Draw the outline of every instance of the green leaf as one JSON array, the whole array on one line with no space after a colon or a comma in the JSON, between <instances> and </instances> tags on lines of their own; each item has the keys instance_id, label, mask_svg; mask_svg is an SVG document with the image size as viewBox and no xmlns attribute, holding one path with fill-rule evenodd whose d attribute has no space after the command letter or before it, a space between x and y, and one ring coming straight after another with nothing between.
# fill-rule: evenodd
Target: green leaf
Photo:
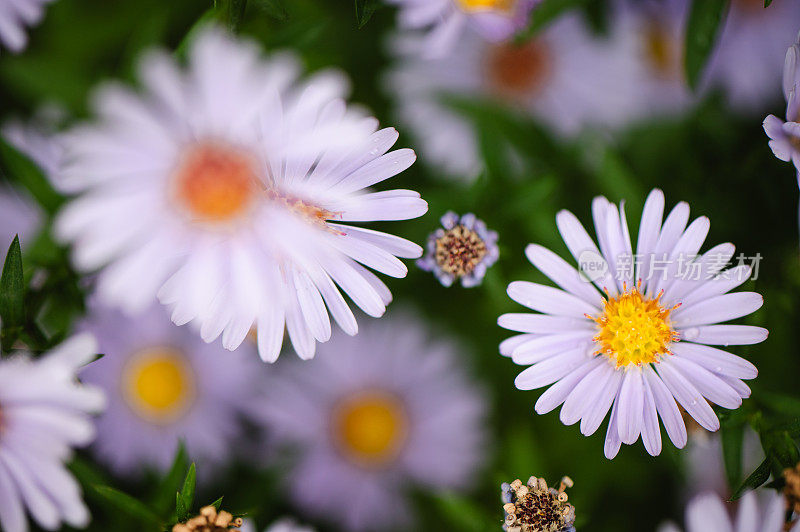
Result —
<instances>
[{"instance_id":1,"label":"green leaf","mask_svg":"<svg viewBox=\"0 0 800 532\"><path fill-rule=\"evenodd\" d=\"M733 501L739 499L746 491L757 488L764 484L769 478L771 472L770 459L767 458L753 471L734 493L729 500Z\"/></svg>"},{"instance_id":2,"label":"green leaf","mask_svg":"<svg viewBox=\"0 0 800 532\"><path fill-rule=\"evenodd\" d=\"M721 427L721 439L723 458L728 485L732 491L741 482L742 470L742 454L745 424L744 422L735 422Z\"/></svg>"},{"instance_id":3,"label":"green leaf","mask_svg":"<svg viewBox=\"0 0 800 532\"><path fill-rule=\"evenodd\" d=\"M146 506L136 499L127 494L109 486L102 486L93 486L92 491L98 496L104 500L118 511L123 513L130 518L154 528L161 528L161 522L157 515Z\"/></svg>"},{"instance_id":4,"label":"green leaf","mask_svg":"<svg viewBox=\"0 0 800 532\"><path fill-rule=\"evenodd\" d=\"M212 506L218 511L220 510L221 506L224 496L221 496L216 500L209 505Z\"/></svg>"},{"instance_id":5,"label":"green leaf","mask_svg":"<svg viewBox=\"0 0 800 532\"><path fill-rule=\"evenodd\" d=\"M13 146L0 137L0 174L5 174L10 179L22 185L48 213L54 213L64 201L63 197L53 189L48 179L37 165Z\"/></svg>"},{"instance_id":6,"label":"green leaf","mask_svg":"<svg viewBox=\"0 0 800 532\"><path fill-rule=\"evenodd\" d=\"M766 8L770 6L772 2L772 0L765 0L764 3L764 8Z\"/></svg>"},{"instance_id":7,"label":"green leaf","mask_svg":"<svg viewBox=\"0 0 800 532\"><path fill-rule=\"evenodd\" d=\"M369 21L379 5L377 0L355 0L355 11L358 28L363 28L366 24Z\"/></svg>"},{"instance_id":8,"label":"green leaf","mask_svg":"<svg viewBox=\"0 0 800 532\"><path fill-rule=\"evenodd\" d=\"M685 48L685 71L689 86L693 89L697 87L704 67L714 47L729 0L693 0L687 25Z\"/></svg>"},{"instance_id":9,"label":"green leaf","mask_svg":"<svg viewBox=\"0 0 800 532\"><path fill-rule=\"evenodd\" d=\"M194 461L190 466L185 478L181 492L181 496L184 506L187 511L191 511L194 501L196 482L196 466Z\"/></svg>"},{"instance_id":10,"label":"green leaf","mask_svg":"<svg viewBox=\"0 0 800 532\"><path fill-rule=\"evenodd\" d=\"M560 16L566 12L583 6L589 4L589 0L545 0L532 11L530 23L518 36L518 40L523 41L529 39Z\"/></svg>"},{"instance_id":11,"label":"green leaf","mask_svg":"<svg viewBox=\"0 0 800 532\"><path fill-rule=\"evenodd\" d=\"M158 509L159 513L163 513L168 511L172 502L172 496L181 486L181 482L188 463L188 455L183 441L181 441L175 454L172 465L155 490L155 494L153 498L153 506Z\"/></svg>"},{"instance_id":12,"label":"green leaf","mask_svg":"<svg viewBox=\"0 0 800 532\"><path fill-rule=\"evenodd\" d=\"M268 15L270 17L280 22L284 22L288 21L290 17L283 0L254 0L255 5Z\"/></svg>"},{"instance_id":13,"label":"green leaf","mask_svg":"<svg viewBox=\"0 0 800 532\"><path fill-rule=\"evenodd\" d=\"M185 522L189 517L189 511L186 507L180 492L176 492L175 496L176 502L176 516L177 522Z\"/></svg>"},{"instance_id":14,"label":"green leaf","mask_svg":"<svg viewBox=\"0 0 800 532\"><path fill-rule=\"evenodd\" d=\"M25 320L24 303L24 280L21 251L18 236L15 237L8 250L0 279L0 320L2 320L2 330L0 334L0 341L4 352L9 350L21 330Z\"/></svg>"}]
</instances>

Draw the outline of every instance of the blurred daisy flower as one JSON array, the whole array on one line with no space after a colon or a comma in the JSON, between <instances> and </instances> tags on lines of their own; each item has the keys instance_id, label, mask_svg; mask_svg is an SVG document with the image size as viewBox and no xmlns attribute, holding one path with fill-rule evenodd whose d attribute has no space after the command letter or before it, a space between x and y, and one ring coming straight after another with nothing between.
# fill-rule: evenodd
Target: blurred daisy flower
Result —
<instances>
[{"instance_id":1,"label":"blurred daisy flower","mask_svg":"<svg viewBox=\"0 0 800 532\"><path fill-rule=\"evenodd\" d=\"M27 157L41 169L45 176L51 178L61 169L63 154L63 150L56 131L64 121L67 114L63 108L56 104L47 104L38 109L32 118L26 121L16 118L12 118L3 124L1 132L5 140Z\"/></svg>"},{"instance_id":2,"label":"blurred daisy flower","mask_svg":"<svg viewBox=\"0 0 800 532\"><path fill-rule=\"evenodd\" d=\"M630 118L645 118L653 115L666 114L682 111L696 100L685 81L684 66L685 28L690 4L685 0L621 0L614 4L612 38L618 41L621 48L631 50L630 64L635 75L633 82L636 89L635 113Z\"/></svg>"},{"instance_id":3,"label":"blurred daisy flower","mask_svg":"<svg viewBox=\"0 0 800 532\"><path fill-rule=\"evenodd\" d=\"M794 164L800 182L800 71L797 64L800 62L800 37L786 52L783 76L783 93L787 103L786 122L771 114L766 117L763 123L764 130L770 139L768 144L777 158L786 162L790 161Z\"/></svg>"},{"instance_id":4,"label":"blurred daisy flower","mask_svg":"<svg viewBox=\"0 0 800 532\"><path fill-rule=\"evenodd\" d=\"M740 500L735 520L731 520L726 504L715 493L708 493L697 496L688 505L686 511L686 532L729 532L733 530L737 532L800 532L800 521L790 528L785 524L786 504L783 498L777 492L763 498L766 504L762 504L763 508L759 509L759 502L755 492L749 491ZM680 532L679 528L671 524L659 527L659 532Z\"/></svg>"},{"instance_id":5,"label":"blurred daisy flower","mask_svg":"<svg viewBox=\"0 0 800 532\"><path fill-rule=\"evenodd\" d=\"M456 42L460 47L466 25L471 27L481 39L493 42L503 41L511 37L518 31L527 26L531 12L542 0L386 0L387 3L396 5L399 9L399 25L405 29L423 29L428 31L424 38L424 46L418 51L422 56L430 58L436 57L441 58L446 57L456 46Z\"/></svg>"},{"instance_id":6,"label":"blurred daisy flower","mask_svg":"<svg viewBox=\"0 0 800 532\"><path fill-rule=\"evenodd\" d=\"M445 214L441 219L442 227L433 232L428 238L426 255L417 261L418 267L426 271L432 271L442 285L449 287L458 279L465 288L477 286L481 283L486 272L499 258L499 249L497 245L497 232L488 230L485 223L470 213L460 217L452 211Z\"/></svg>"},{"instance_id":7,"label":"blurred daisy flower","mask_svg":"<svg viewBox=\"0 0 800 532\"><path fill-rule=\"evenodd\" d=\"M25 30L26 26L32 26L38 23L44 15L44 6L54 0L0 0L0 44L14 52L22 51L26 47L28 40Z\"/></svg>"},{"instance_id":8,"label":"blurred daisy flower","mask_svg":"<svg viewBox=\"0 0 800 532\"><path fill-rule=\"evenodd\" d=\"M775 0L765 9L763 0L732 0L727 17L708 65L705 78L710 87L720 87L725 91L732 107L746 111L758 110L773 101L780 86L781 72L786 44L792 42L800 26L800 2L789 0Z\"/></svg>"},{"instance_id":9,"label":"blurred daisy flower","mask_svg":"<svg viewBox=\"0 0 800 532\"><path fill-rule=\"evenodd\" d=\"M26 510L37 524L48 531L58 529L62 521L70 526L81 528L88 524L90 515L82 500L80 486L63 465L72 457L72 448L88 445L96 434L90 416L104 407L104 398L101 390L91 386L80 385L75 377L79 368L90 362L97 355L96 342L88 335L79 335L68 340L36 360L25 352L0 360L0 529L6 532L27 532L29 528L25 515Z\"/></svg>"},{"instance_id":10,"label":"blurred daisy flower","mask_svg":"<svg viewBox=\"0 0 800 532\"><path fill-rule=\"evenodd\" d=\"M455 110L447 98L492 99L541 120L562 135L573 135L587 125L608 126L624 123L629 118L633 86L630 80L629 52L611 41L602 40L589 32L578 14L562 16L526 43L518 44L511 42L489 43L472 35L462 37L457 48L447 58L435 59L422 57L418 52L425 42L410 35L399 35L389 43L398 62L383 81L387 91L395 98L398 117L410 130L427 159L444 170L447 175L471 179L483 169L475 129L470 121Z\"/></svg>"},{"instance_id":11,"label":"blurred daisy flower","mask_svg":"<svg viewBox=\"0 0 800 532\"><path fill-rule=\"evenodd\" d=\"M109 401L108 409L97 421L98 434L94 446L97 456L118 474L135 476L148 467L163 471L169 468L180 441L184 442L189 455L209 466L219 466L232 457L235 441L242 436L241 415L248 403L256 394L259 366L248 343L232 354L217 346L205 344L188 329L175 327L162 307L156 306L135 317L125 316L117 311L90 302L89 315L81 326L96 335L105 357L85 369L81 375L84 380L105 390Z\"/></svg>"},{"instance_id":12,"label":"blurred daisy flower","mask_svg":"<svg viewBox=\"0 0 800 532\"><path fill-rule=\"evenodd\" d=\"M547 248L531 244L525 252L530 262L561 288L522 281L512 282L507 289L512 299L538 312L534 314L505 314L498 319L502 327L522 333L500 344L500 352L520 365L531 365L516 377L515 385L523 391L553 385L537 399L536 412L543 415L564 403L559 417L566 426L581 421L580 431L587 436L595 432L611 409L604 451L608 459L617 455L621 443L634 444L641 435L646 451L657 456L662 448L659 416L672 442L680 449L687 443L687 432L678 404L707 431L718 431L720 424L707 400L729 409L738 408L751 391L742 379L755 379L758 370L748 361L714 346L757 344L767 338L767 329L743 325L719 325L754 312L764 303L760 295L753 292L727 293L749 279L752 266L743 263L725 270L735 250L731 243L718 245L700 256L699 252L711 224L706 216L689 223L689 205L680 202L663 221L664 195L656 189L647 197L634 256L623 204L618 207L603 197L596 197L591 207L600 250L574 215L564 210L557 215L557 226L569 250L580 265L580 272Z\"/></svg>"},{"instance_id":13,"label":"blurred daisy flower","mask_svg":"<svg viewBox=\"0 0 800 532\"><path fill-rule=\"evenodd\" d=\"M74 266L86 272L108 265L99 275L98 291L103 300L132 312L146 308L155 297L172 308L172 319L177 325L195 321L205 342L221 337L225 349L238 348L253 326L257 329L259 353L264 360L275 361L281 349L285 328L296 351L302 358L313 358L316 342L328 341L332 330L328 311L347 334L357 334L357 323L339 288L370 316L381 316L392 297L388 289L366 266L393 277L405 277L408 268L396 257L417 258L423 253L418 245L393 235L339 223L411 219L426 213L427 203L411 190L368 191L369 187L398 174L414 163L415 153L407 148L386 153L399 137L393 128L378 130L377 120L345 105L346 81L336 72L323 72L299 82L297 62L282 54L264 61L252 43L232 40L217 29L206 29L190 44L188 72L179 69L172 57L160 51L149 54L140 66L144 95L114 84L104 86L93 103L101 119L65 133L65 164L57 179L61 189L82 194L64 207L54 226L61 241L73 243Z\"/></svg>"},{"instance_id":14,"label":"blurred daisy flower","mask_svg":"<svg viewBox=\"0 0 800 532\"><path fill-rule=\"evenodd\" d=\"M4 257L15 236L18 235L22 246L33 242L40 228L42 217L41 211L36 203L25 194L9 186L0 184L0 257Z\"/></svg>"},{"instance_id":15,"label":"blurred daisy flower","mask_svg":"<svg viewBox=\"0 0 800 532\"><path fill-rule=\"evenodd\" d=\"M411 511L403 492L407 485L414 484L433 489L465 488L481 460L484 447L483 419L486 404L482 395L462 371L454 346L444 343L432 343L416 321L395 316L391 321L372 325L353 338L340 335L320 348L320 356L311 363L290 362L276 367L265 387L265 399L255 407L279 445L296 446L301 450L299 461L289 477L291 495L297 505L310 514L336 521L347 530L384 529L408 523Z\"/></svg>"}]
</instances>

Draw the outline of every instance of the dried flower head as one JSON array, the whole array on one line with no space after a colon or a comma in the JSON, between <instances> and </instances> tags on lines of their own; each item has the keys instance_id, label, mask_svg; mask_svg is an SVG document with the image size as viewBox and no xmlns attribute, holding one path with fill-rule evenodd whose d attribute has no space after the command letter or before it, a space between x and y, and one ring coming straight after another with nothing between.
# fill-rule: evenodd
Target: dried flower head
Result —
<instances>
[{"instance_id":1,"label":"dried flower head","mask_svg":"<svg viewBox=\"0 0 800 532\"><path fill-rule=\"evenodd\" d=\"M218 511L212 506L206 506L201 509L199 515L190 519L185 523L181 523L174 525L172 532L227 532L233 530L238 532L243 522L241 518L234 518L229 512L223 511Z\"/></svg>"},{"instance_id":2,"label":"dried flower head","mask_svg":"<svg viewBox=\"0 0 800 532\"><path fill-rule=\"evenodd\" d=\"M786 500L787 508L791 510L796 514L800 514L800 462L793 468L788 468L783 471L783 477L785 481L785 485L783 491Z\"/></svg>"},{"instance_id":3,"label":"dried flower head","mask_svg":"<svg viewBox=\"0 0 800 532\"><path fill-rule=\"evenodd\" d=\"M417 261L418 266L425 271L431 271L444 286L450 286L458 279L464 287L472 287L480 284L488 268L497 261L499 254L497 243L498 234L488 229L484 222L471 213L461 216L449 211L441 219L442 227L433 232L429 237L425 256Z\"/></svg>"},{"instance_id":4,"label":"dried flower head","mask_svg":"<svg viewBox=\"0 0 800 532\"><path fill-rule=\"evenodd\" d=\"M575 509L568 501L566 489L573 486L573 481L568 477L562 477L558 490L547 485L545 479L531 476L525 485L518 479L509 484L505 483L501 486L504 505L505 518L503 529L508 532L574 532Z\"/></svg>"}]
</instances>

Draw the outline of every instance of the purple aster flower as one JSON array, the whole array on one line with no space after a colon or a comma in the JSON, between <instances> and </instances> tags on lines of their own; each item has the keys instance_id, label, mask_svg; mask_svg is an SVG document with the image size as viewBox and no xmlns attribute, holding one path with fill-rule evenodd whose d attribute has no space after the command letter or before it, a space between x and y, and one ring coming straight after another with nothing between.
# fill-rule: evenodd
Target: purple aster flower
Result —
<instances>
[{"instance_id":1,"label":"purple aster flower","mask_svg":"<svg viewBox=\"0 0 800 532\"><path fill-rule=\"evenodd\" d=\"M81 327L95 334L104 357L82 371L82 379L105 390L109 403L107 412L97 420L98 435L93 448L100 459L121 475L135 476L147 468L164 470L169 467L180 440L184 442L190 456L212 467L220 465L231 457L234 442L242 435L241 414L255 393L260 365L254 357L255 347L251 340L234 352L227 352L220 345L206 344L190 329L172 325L164 308L157 305L132 318L110 308L91 302L88 316Z\"/></svg>"},{"instance_id":2,"label":"purple aster flower","mask_svg":"<svg viewBox=\"0 0 800 532\"><path fill-rule=\"evenodd\" d=\"M403 28L430 30L425 40L426 44L421 53L428 57L443 57L451 51L466 26L473 28L484 40L498 42L508 39L516 32L526 26L531 12L542 0L385 0L389 3L397 5L400 9L399 22Z\"/></svg>"},{"instance_id":3,"label":"purple aster flower","mask_svg":"<svg viewBox=\"0 0 800 532\"><path fill-rule=\"evenodd\" d=\"M793 163L798 172L800 172L800 102L798 101L800 88L800 73L798 69L798 61L800 61L800 37L786 52L783 75L783 92L787 102L786 115L785 121L771 114L766 117L763 123L764 130L770 139L769 145L776 157L780 160Z\"/></svg>"},{"instance_id":4,"label":"purple aster flower","mask_svg":"<svg viewBox=\"0 0 800 532\"><path fill-rule=\"evenodd\" d=\"M271 369L263 400L253 406L277 444L296 449L299 458L289 477L291 495L297 505L310 514L338 522L345 530L385 530L409 524L412 514L404 489L410 485L439 489L465 489L482 459L485 446L484 415L486 404L479 387L466 376L458 347L447 342L431 341L420 322L397 315L387 321L371 322L354 338L340 333L320 347L318 356L310 362L288 359Z\"/></svg>"},{"instance_id":5,"label":"purple aster flower","mask_svg":"<svg viewBox=\"0 0 800 532\"><path fill-rule=\"evenodd\" d=\"M25 28L37 24L43 16L46 5L54 0L0 0L0 44L14 52L20 52L26 47L28 40Z\"/></svg>"},{"instance_id":6,"label":"purple aster flower","mask_svg":"<svg viewBox=\"0 0 800 532\"><path fill-rule=\"evenodd\" d=\"M425 256L417 261L418 267L426 271L432 271L442 285L449 287L458 279L465 288L477 286L482 282L487 270L499 259L499 249L497 243L498 237L497 233L488 229L484 222L471 213L460 216L450 210L440 219L442 227L434 231L428 238Z\"/></svg>"},{"instance_id":7,"label":"purple aster flower","mask_svg":"<svg viewBox=\"0 0 800 532\"><path fill-rule=\"evenodd\" d=\"M609 460L617 455L622 443L632 445L641 437L646 450L655 457L662 449L659 417L675 447L682 448L687 444L687 432L677 404L704 428L712 432L720 429L720 421L708 402L736 410L751 393L744 380L756 378L758 371L752 363L727 351L729 346L755 344L767 339L767 329L725 322L751 314L764 304L760 294L753 292L730 292L750 278L752 266L742 263L726 270L735 250L731 243L721 244L699 255L711 225L707 217L700 217L689 224L689 205L682 201L664 219L665 203L663 192L654 189L646 199L634 255L623 202L619 207L601 196L594 199L592 209L599 249L574 214L562 210L555 219L563 239L580 266L579 271L551 251L539 245L530 245L525 253L535 267L557 284L559 288L520 280L508 286L509 297L537 313L505 314L499 318L499 326L522 333L501 342L500 352L517 364L530 366L518 375L514 384L523 391L549 386L536 403L536 413L544 414L562 406L559 419L568 426L580 422L581 433L587 436L597 431L610 412L604 451Z\"/></svg>"},{"instance_id":8,"label":"purple aster flower","mask_svg":"<svg viewBox=\"0 0 800 532\"><path fill-rule=\"evenodd\" d=\"M706 493L695 497L688 505L686 511L686 532L728 532L732 530L739 532L800 532L800 520L790 528L785 526L786 503L781 495L777 493L764 493L761 502L754 491L750 491L744 495L738 505L738 509L735 520L730 519L728 507L732 503L726 503L715 493ZM680 532L680 529L673 524L660 527L659 532Z\"/></svg>"}]
</instances>

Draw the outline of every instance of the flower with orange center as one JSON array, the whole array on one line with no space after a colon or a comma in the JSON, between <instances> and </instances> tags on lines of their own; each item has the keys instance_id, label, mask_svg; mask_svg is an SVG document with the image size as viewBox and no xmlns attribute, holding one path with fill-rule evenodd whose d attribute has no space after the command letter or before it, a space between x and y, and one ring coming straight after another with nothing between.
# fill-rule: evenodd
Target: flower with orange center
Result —
<instances>
[{"instance_id":1,"label":"flower with orange center","mask_svg":"<svg viewBox=\"0 0 800 532\"><path fill-rule=\"evenodd\" d=\"M552 73L552 57L547 43L539 37L523 44L509 43L498 44L489 49L487 61L487 77L492 90L503 97L520 98L535 96L546 85Z\"/></svg>"},{"instance_id":2,"label":"flower with orange center","mask_svg":"<svg viewBox=\"0 0 800 532\"><path fill-rule=\"evenodd\" d=\"M298 59L287 53L262 58L256 44L235 38L211 25L191 39L186 68L170 55L152 51L141 64L142 93L114 84L97 92L97 119L65 135L63 171L58 171L58 186L73 197L60 213L54 229L60 241L72 243L74 266L83 271L97 271L97 293L102 302L138 314L156 300L169 307L175 324L193 323L204 342L220 339L224 348L234 351L255 328L259 353L264 361L276 361L287 336L299 356L313 358L317 343L329 340L334 322L351 335L359 329L347 297L370 316L381 317L392 296L376 272L401 279L409 270L400 258L419 258L423 250L404 238L362 227L366 222L414 219L427 211L427 203L415 192L402 187L374 190L412 165L417 157L412 149L391 150L400 135L346 103L348 82L340 72L324 71L302 80Z\"/></svg>"},{"instance_id":3,"label":"flower with orange center","mask_svg":"<svg viewBox=\"0 0 800 532\"><path fill-rule=\"evenodd\" d=\"M192 218L215 222L225 222L244 214L253 202L258 192L255 162L242 151L230 146L208 142L204 142L188 148L174 175L174 193L177 200Z\"/></svg>"},{"instance_id":4,"label":"flower with orange center","mask_svg":"<svg viewBox=\"0 0 800 532\"><path fill-rule=\"evenodd\" d=\"M404 407L398 398L388 393L376 390L358 393L341 399L334 409L332 425L333 436L343 454L360 465L371 467L378 467L391 461L401 449L407 434L407 421Z\"/></svg>"},{"instance_id":5,"label":"flower with orange center","mask_svg":"<svg viewBox=\"0 0 800 532\"><path fill-rule=\"evenodd\" d=\"M608 356L618 368L633 364L638 366L657 362L661 356L670 353L669 348L671 343L678 340L679 336L670 326L669 313L680 305L665 309L660 302L662 293L653 299L643 294L637 286L616 296L606 295L603 313L595 317L588 316L598 325L599 334L592 339L600 345L597 353Z\"/></svg>"}]
</instances>

